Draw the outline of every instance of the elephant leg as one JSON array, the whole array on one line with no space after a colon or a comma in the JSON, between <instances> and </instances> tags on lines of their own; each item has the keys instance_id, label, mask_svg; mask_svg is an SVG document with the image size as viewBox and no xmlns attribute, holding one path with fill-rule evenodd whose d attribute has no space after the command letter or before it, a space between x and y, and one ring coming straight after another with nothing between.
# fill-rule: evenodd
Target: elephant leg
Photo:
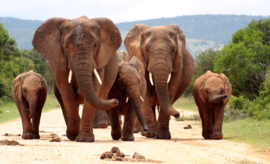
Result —
<instances>
[{"instance_id":1,"label":"elephant leg","mask_svg":"<svg viewBox=\"0 0 270 164\"><path fill-rule=\"evenodd\" d=\"M111 131L111 135L113 140L118 140L120 139L122 134L121 130L121 126L119 118L120 114L119 113L119 106L115 107L111 109L110 109L109 113L110 113Z\"/></svg>"},{"instance_id":2,"label":"elephant leg","mask_svg":"<svg viewBox=\"0 0 270 164\"><path fill-rule=\"evenodd\" d=\"M40 138L39 131L40 120L42 112L42 109L44 105L46 98L46 93L44 93L39 97L39 101L38 104L36 108L36 115L34 119L32 121L32 127L33 137L34 139L38 139Z\"/></svg>"},{"instance_id":3,"label":"elephant leg","mask_svg":"<svg viewBox=\"0 0 270 164\"><path fill-rule=\"evenodd\" d=\"M200 118L201 118L202 128L202 136L204 136L206 130L205 123L204 116L203 112L204 114L203 108L202 108L198 106L199 110Z\"/></svg>"},{"instance_id":4,"label":"elephant leg","mask_svg":"<svg viewBox=\"0 0 270 164\"><path fill-rule=\"evenodd\" d=\"M79 134L80 122L80 118L78 110L78 105L77 98L74 92L72 85L68 83L62 79L60 78L68 79L68 74L66 74L63 72L55 72L58 73L54 76L55 78L56 85L60 93L62 98L63 104L66 114L68 124L67 127L66 135L68 139L74 141L78 135ZM66 75L64 78L63 75Z\"/></svg>"},{"instance_id":5,"label":"elephant leg","mask_svg":"<svg viewBox=\"0 0 270 164\"><path fill-rule=\"evenodd\" d=\"M103 73L104 75L103 83L100 89L99 96L102 99L107 99L108 94L112 87L116 78L118 71L118 57L116 53L111 57L111 58L105 67L100 73L99 71L99 75L102 77ZM100 110L96 110L95 118L94 123L94 128L107 128L110 123L110 119L107 115L105 111ZM114 98L116 97L111 97Z\"/></svg>"},{"instance_id":6,"label":"elephant leg","mask_svg":"<svg viewBox=\"0 0 270 164\"><path fill-rule=\"evenodd\" d=\"M142 128L141 124L140 124L138 119L136 115L135 117L134 125L133 129L133 132L136 133L141 132L141 128Z\"/></svg>"},{"instance_id":7,"label":"elephant leg","mask_svg":"<svg viewBox=\"0 0 270 164\"><path fill-rule=\"evenodd\" d=\"M213 133L213 138L216 139L222 139L223 137L222 130L222 126L224 114L224 109L225 105L222 104L222 105L217 106L215 110L213 124L214 122Z\"/></svg>"},{"instance_id":8,"label":"elephant leg","mask_svg":"<svg viewBox=\"0 0 270 164\"><path fill-rule=\"evenodd\" d=\"M125 141L134 141L133 131L133 127L135 119L135 113L134 109L130 103L127 104L126 113L124 119L123 135L122 140Z\"/></svg>"},{"instance_id":9,"label":"elephant leg","mask_svg":"<svg viewBox=\"0 0 270 164\"><path fill-rule=\"evenodd\" d=\"M151 98L147 97L145 98L149 99L149 101L145 101L142 105L142 108L143 112L148 128L149 129L147 131L144 131L141 125L141 133L142 135L147 137L148 138L154 138L156 135L156 127L155 110L155 106L151 106L150 101L150 99Z\"/></svg>"},{"instance_id":10,"label":"elephant leg","mask_svg":"<svg viewBox=\"0 0 270 164\"><path fill-rule=\"evenodd\" d=\"M107 128L110 123L109 117L108 116L105 111L101 110L99 110L97 109L95 113L94 124L94 126L92 127L97 128Z\"/></svg>"},{"instance_id":11,"label":"elephant leg","mask_svg":"<svg viewBox=\"0 0 270 164\"><path fill-rule=\"evenodd\" d=\"M54 93L61 107L64 118L66 125L68 125L68 121L67 114L65 107L63 103L62 97L54 81Z\"/></svg>"},{"instance_id":12,"label":"elephant leg","mask_svg":"<svg viewBox=\"0 0 270 164\"><path fill-rule=\"evenodd\" d=\"M28 115L25 111L27 109L29 109L29 107L27 103L23 98L22 100L19 104L16 100L16 103L17 107L18 107L22 122L23 130L22 138L25 139L32 139L35 137L33 137L31 121Z\"/></svg>"},{"instance_id":13,"label":"elephant leg","mask_svg":"<svg viewBox=\"0 0 270 164\"><path fill-rule=\"evenodd\" d=\"M213 113L210 111L205 110L208 108L204 107L203 112L203 121L204 119L203 127L204 125L203 130L203 137L206 139L213 139Z\"/></svg>"},{"instance_id":14,"label":"elephant leg","mask_svg":"<svg viewBox=\"0 0 270 164\"><path fill-rule=\"evenodd\" d=\"M155 138L158 139L171 139L171 135L169 129L169 124L170 116L161 106L161 108L158 119L157 124L157 134Z\"/></svg>"},{"instance_id":15,"label":"elephant leg","mask_svg":"<svg viewBox=\"0 0 270 164\"><path fill-rule=\"evenodd\" d=\"M93 126L95 114L96 109L92 106L85 100L83 108L83 112L82 114L80 130L79 134L76 138L76 141L79 142L94 142L95 140L95 138L93 132Z\"/></svg>"}]
</instances>

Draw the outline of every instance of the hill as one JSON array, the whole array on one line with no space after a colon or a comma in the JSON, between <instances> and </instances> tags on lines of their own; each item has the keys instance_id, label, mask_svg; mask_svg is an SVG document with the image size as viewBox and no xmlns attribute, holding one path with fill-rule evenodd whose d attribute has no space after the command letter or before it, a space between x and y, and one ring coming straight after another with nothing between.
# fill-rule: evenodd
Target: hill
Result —
<instances>
[{"instance_id":1,"label":"hill","mask_svg":"<svg viewBox=\"0 0 270 164\"><path fill-rule=\"evenodd\" d=\"M231 35L239 29L244 27L253 19L262 19L267 17L259 16L235 15L195 15L191 16L181 16L169 18L164 18L145 20L129 22L118 23L116 24L121 32L123 40L130 29L136 24L140 23L152 26L163 25L175 24L179 25L184 32L186 36L187 40L187 45L190 51L194 54L207 48L222 47L222 45L227 43L230 41ZM8 31L10 36L16 40L19 48L22 49L31 49L32 45L31 43L33 35L35 31L42 22L37 20L25 20L14 18L4 17L0 17L0 21ZM121 49L123 49L125 45L121 45Z\"/></svg>"}]
</instances>

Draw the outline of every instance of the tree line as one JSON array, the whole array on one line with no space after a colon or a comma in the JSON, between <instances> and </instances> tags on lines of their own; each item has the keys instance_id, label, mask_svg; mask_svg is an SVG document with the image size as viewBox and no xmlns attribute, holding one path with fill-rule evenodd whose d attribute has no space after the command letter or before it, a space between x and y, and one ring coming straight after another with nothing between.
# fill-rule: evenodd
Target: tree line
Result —
<instances>
[{"instance_id":1,"label":"tree line","mask_svg":"<svg viewBox=\"0 0 270 164\"><path fill-rule=\"evenodd\" d=\"M39 53L35 49L29 50L20 50L17 46L16 41L9 36L8 31L4 27L0 22L0 101L13 101L12 94L12 84L15 78L20 74L27 71L32 70L36 72L41 74L46 80L48 84L49 89L52 90L53 86L53 78L48 61Z\"/></svg>"}]
</instances>

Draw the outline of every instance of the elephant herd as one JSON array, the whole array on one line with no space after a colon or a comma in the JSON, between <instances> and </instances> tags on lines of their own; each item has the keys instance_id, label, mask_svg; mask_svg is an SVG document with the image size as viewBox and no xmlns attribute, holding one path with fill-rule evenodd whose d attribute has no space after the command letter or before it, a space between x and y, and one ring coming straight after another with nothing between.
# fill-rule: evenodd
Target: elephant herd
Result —
<instances>
[{"instance_id":1,"label":"elephant herd","mask_svg":"<svg viewBox=\"0 0 270 164\"><path fill-rule=\"evenodd\" d=\"M111 126L111 135L114 140L134 141L134 131L140 131L143 136L159 139L170 139L169 122L171 115L179 119L180 113L171 106L184 92L192 81L194 69L194 60L187 48L185 36L179 26L175 24L164 26L151 26L140 24L134 25L125 38L124 43L127 51L117 51L122 43L121 35L116 25L109 18L96 18L90 19L85 16L72 20L61 18L50 18L40 25L34 35L32 43L35 49L42 54L49 62L54 79L54 93L61 106L65 122L67 126L66 135L69 140L80 142L95 142L93 130L96 111L103 110L108 114ZM202 119L203 135L204 139L222 139L222 123L225 106L231 93L231 86L225 74L218 75L209 71L195 81L193 91L194 98L197 105ZM12 87L14 99L22 119L23 131L22 139L39 139L39 126L41 113L47 94L47 85L45 80L40 74L30 71L21 74L15 79ZM83 112L80 119L78 108L79 104L83 104ZM124 115L124 123L121 127L120 115ZM156 108L161 109L157 119Z\"/></svg>"}]
</instances>

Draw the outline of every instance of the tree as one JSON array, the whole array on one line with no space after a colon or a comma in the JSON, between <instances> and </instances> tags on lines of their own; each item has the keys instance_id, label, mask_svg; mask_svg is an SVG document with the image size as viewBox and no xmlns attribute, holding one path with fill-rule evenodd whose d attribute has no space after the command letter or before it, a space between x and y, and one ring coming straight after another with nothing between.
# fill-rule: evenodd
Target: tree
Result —
<instances>
[{"instance_id":1,"label":"tree","mask_svg":"<svg viewBox=\"0 0 270 164\"><path fill-rule=\"evenodd\" d=\"M255 21L254 19L246 28L238 30L232 36L232 42L225 46L222 50L220 55L216 56L214 63L214 71L219 73L223 73L228 76L232 86L233 90L233 95L239 96L242 95L247 98L251 100L255 99L259 92L262 88L266 73L268 68L270 64L270 48L269 44L270 32L270 19Z\"/></svg>"},{"instance_id":2,"label":"tree","mask_svg":"<svg viewBox=\"0 0 270 164\"><path fill-rule=\"evenodd\" d=\"M202 75L207 71L209 70L213 72L214 70L214 60L215 56L216 56L221 53L220 52L219 50L209 49L206 50L196 55L195 56L195 67L194 72L193 79L190 85L185 92L185 94L186 96L192 94L192 90L193 86L195 80Z\"/></svg>"}]
</instances>

